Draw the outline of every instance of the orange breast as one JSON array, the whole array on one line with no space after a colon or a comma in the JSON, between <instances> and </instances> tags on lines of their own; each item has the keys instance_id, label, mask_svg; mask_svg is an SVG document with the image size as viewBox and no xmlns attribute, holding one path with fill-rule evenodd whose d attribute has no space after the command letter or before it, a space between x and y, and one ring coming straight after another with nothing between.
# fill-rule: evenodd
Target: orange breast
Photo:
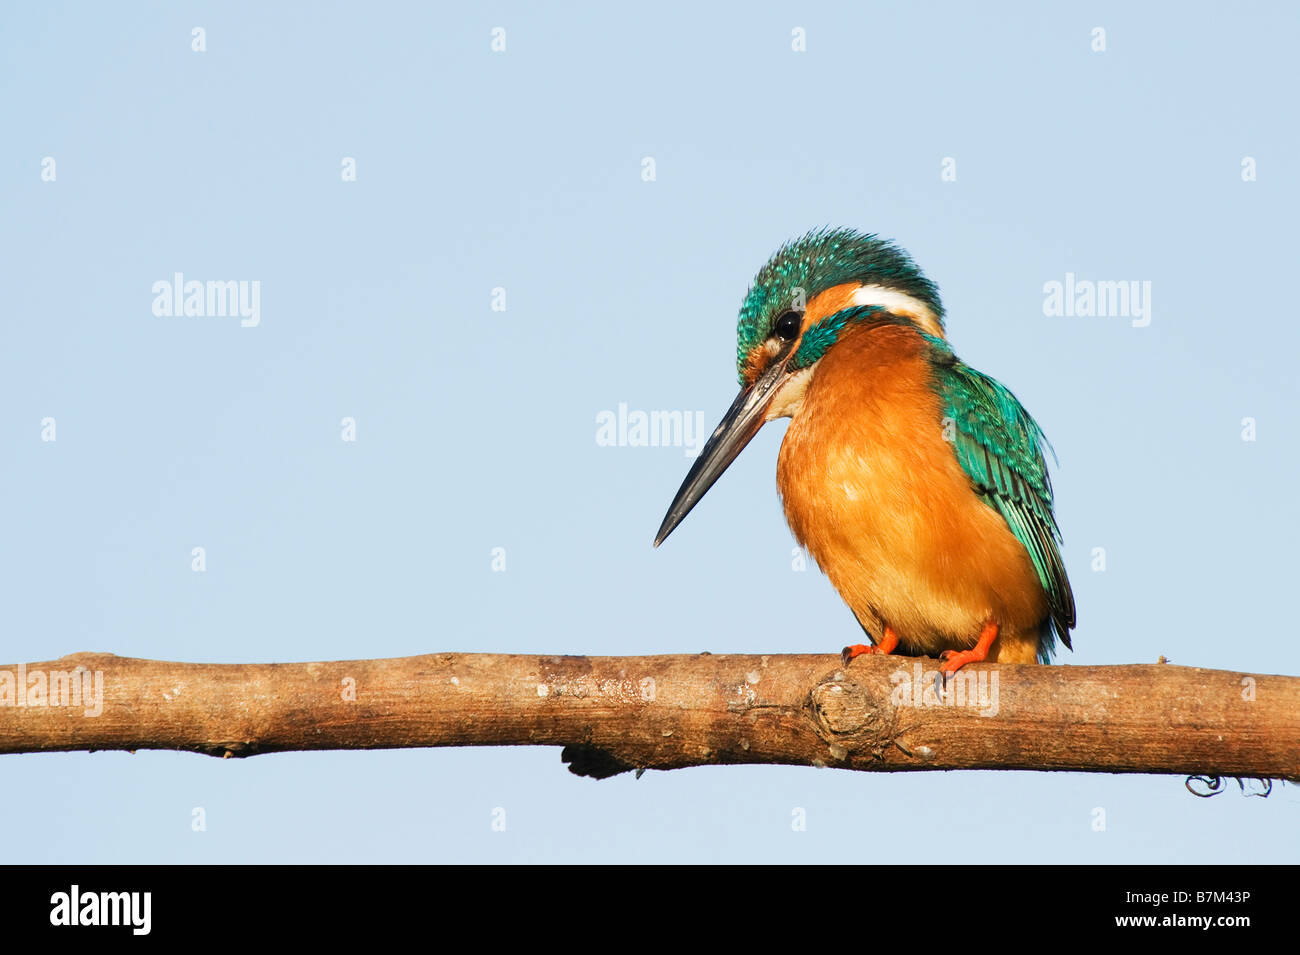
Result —
<instances>
[{"instance_id":1,"label":"orange breast","mask_svg":"<svg viewBox=\"0 0 1300 955\"><path fill-rule=\"evenodd\" d=\"M1001 516L979 498L943 434L943 408L930 383L931 373L921 337L912 329L898 326L862 327L847 329L816 365L803 404L785 435L778 461L778 485L789 525L873 638L879 639L886 623L899 634L902 652L927 653L972 647L985 621L993 620L1002 630L990 659L1032 663L1048 605L1030 558Z\"/></svg>"}]
</instances>

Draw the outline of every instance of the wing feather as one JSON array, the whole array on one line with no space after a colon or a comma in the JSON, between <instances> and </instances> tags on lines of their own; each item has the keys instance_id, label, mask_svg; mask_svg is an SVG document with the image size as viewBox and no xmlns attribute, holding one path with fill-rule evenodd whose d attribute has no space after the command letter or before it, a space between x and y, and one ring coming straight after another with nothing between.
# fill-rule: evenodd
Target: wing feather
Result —
<instances>
[{"instance_id":1,"label":"wing feather","mask_svg":"<svg viewBox=\"0 0 1300 955\"><path fill-rule=\"evenodd\" d=\"M1042 448L1051 448L1039 426L1005 385L959 361L943 341L931 338L938 387L952 424L953 447L959 462L984 500L1001 515L1029 555L1048 599L1052 626L1057 637L1070 648L1069 630L1076 625L1076 608L1060 550L1061 534L1053 513L1053 492Z\"/></svg>"}]
</instances>

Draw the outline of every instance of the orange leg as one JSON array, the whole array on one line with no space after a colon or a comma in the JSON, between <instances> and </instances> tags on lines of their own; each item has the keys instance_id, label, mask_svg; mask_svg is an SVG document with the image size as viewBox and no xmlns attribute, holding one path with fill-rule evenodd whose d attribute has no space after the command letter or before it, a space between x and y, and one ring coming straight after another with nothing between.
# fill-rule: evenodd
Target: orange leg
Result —
<instances>
[{"instance_id":1,"label":"orange leg","mask_svg":"<svg viewBox=\"0 0 1300 955\"><path fill-rule=\"evenodd\" d=\"M946 650L940 655L944 661L940 668L946 682L947 675L954 673L967 663L984 661L987 657L990 647L999 634L999 628L997 624L990 621L984 625L975 647L969 650L958 651L954 650Z\"/></svg>"},{"instance_id":2,"label":"orange leg","mask_svg":"<svg viewBox=\"0 0 1300 955\"><path fill-rule=\"evenodd\" d=\"M842 661L846 666L852 659L865 654L876 654L887 655L892 653L897 648L899 641L897 633L890 627L886 625L883 636L879 643L872 646L857 644L845 647L842 651Z\"/></svg>"}]
</instances>

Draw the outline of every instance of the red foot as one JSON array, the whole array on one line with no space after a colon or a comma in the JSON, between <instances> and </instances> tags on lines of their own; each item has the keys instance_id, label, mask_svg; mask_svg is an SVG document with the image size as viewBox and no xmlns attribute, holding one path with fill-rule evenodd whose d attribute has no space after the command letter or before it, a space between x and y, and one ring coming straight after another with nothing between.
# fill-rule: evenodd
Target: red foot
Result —
<instances>
[{"instance_id":1,"label":"red foot","mask_svg":"<svg viewBox=\"0 0 1300 955\"><path fill-rule=\"evenodd\" d=\"M841 653L843 664L846 665L852 660L859 656L867 654L875 654L886 655L890 654L897 648L899 641L898 634L891 628L886 626L881 640L878 644L870 646L861 644L846 646Z\"/></svg>"},{"instance_id":2,"label":"red foot","mask_svg":"<svg viewBox=\"0 0 1300 955\"><path fill-rule=\"evenodd\" d=\"M986 660L991 645L997 637L999 630L998 625L992 622L984 624L976 645L973 649L960 651L952 650L944 650L940 657L945 661L939 669L946 676L955 672L968 663L979 662Z\"/></svg>"}]
</instances>

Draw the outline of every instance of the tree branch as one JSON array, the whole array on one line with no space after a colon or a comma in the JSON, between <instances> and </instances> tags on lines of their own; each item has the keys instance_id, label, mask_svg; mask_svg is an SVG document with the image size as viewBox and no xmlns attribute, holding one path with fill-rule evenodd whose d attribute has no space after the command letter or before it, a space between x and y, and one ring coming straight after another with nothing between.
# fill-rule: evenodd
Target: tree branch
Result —
<instances>
[{"instance_id":1,"label":"tree branch","mask_svg":"<svg viewBox=\"0 0 1300 955\"><path fill-rule=\"evenodd\" d=\"M929 658L861 657L848 666L827 655L585 657L445 653L405 658L292 664L188 664L81 653L50 662L0 667L0 753L114 749L172 749L230 757L282 751L488 745L561 745L572 772L601 778L630 769L670 769L707 764L776 763L881 771L976 769L1058 770L1300 779L1300 678L1189 668L1165 664L1098 667L969 664L950 681L942 701L936 692L937 662Z\"/></svg>"}]
</instances>

